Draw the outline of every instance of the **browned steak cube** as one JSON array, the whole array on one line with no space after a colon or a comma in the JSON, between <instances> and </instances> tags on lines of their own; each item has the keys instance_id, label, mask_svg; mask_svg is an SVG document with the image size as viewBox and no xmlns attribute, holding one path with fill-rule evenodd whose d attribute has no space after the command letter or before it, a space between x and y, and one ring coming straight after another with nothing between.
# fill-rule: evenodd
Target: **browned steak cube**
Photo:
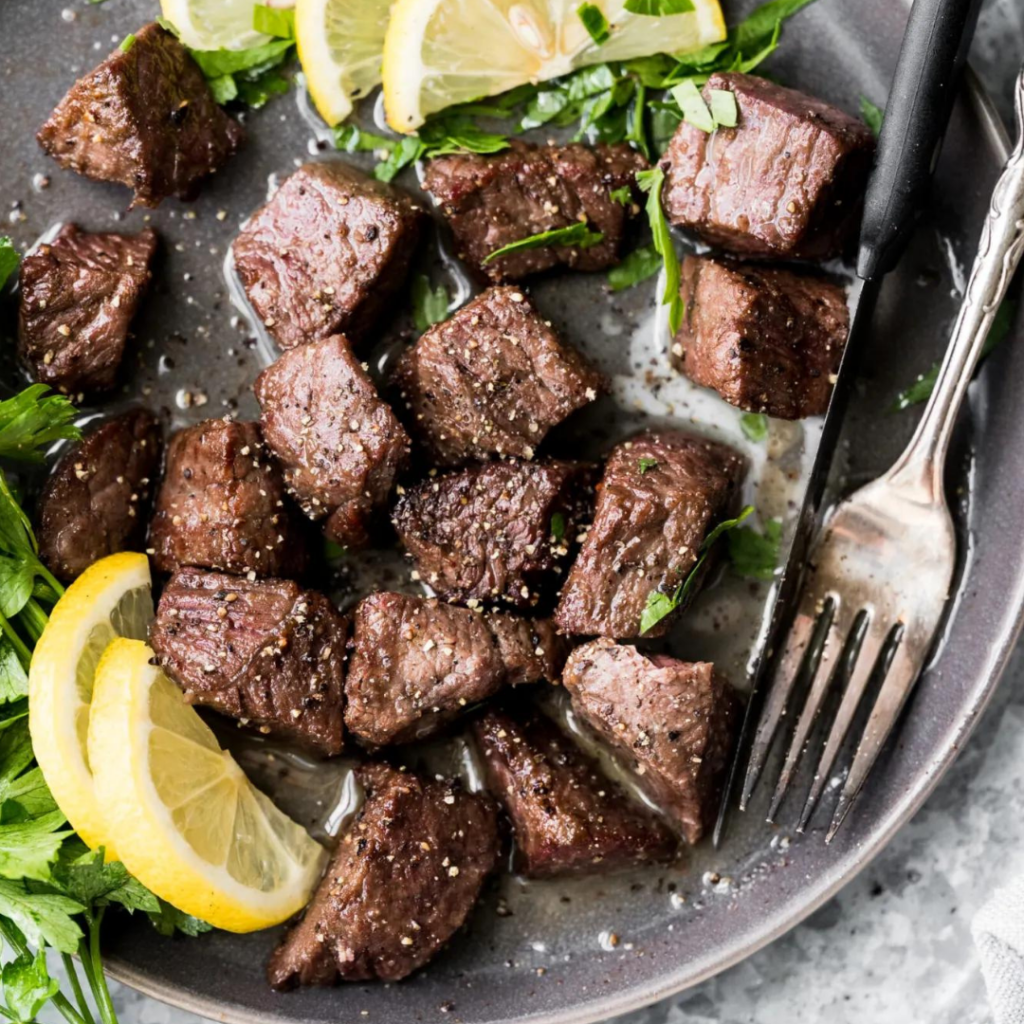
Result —
<instances>
[{"instance_id":1,"label":"browned steak cube","mask_svg":"<svg viewBox=\"0 0 1024 1024\"><path fill-rule=\"evenodd\" d=\"M254 391L262 409L261 425L264 438L283 464L285 485L311 519L323 519L327 538L347 547L361 547L369 541L368 522L374 509L385 504L396 476L409 458L409 438L388 405L379 398L375 387L343 336L336 335L288 351L257 378Z\"/></svg>"},{"instance_id":2,"label":"browned steak cube","mask_svg":"<svg viewBox=\"0 0 1024 1024\"><path fill-rule=\"evenodd\" d=\"M569 649L547 621L514 620L508 615L485 615L430 599L383 592L369 596L356 606L346 687L345 723L349 731L370 747L410 742L438 732L465 711L496 693L502 686L548 679L556 682Z\"/></svg>"},{"instance_id":3,"label":"browned steak cube","mask_svg":"<svg viewBox=\"0 0 1024 1024\"><path fill-rule=\"evenodd\" d=\"M549 430L605 390L604 380L574 349L562 343L521 292L509 286L489 289L457 311L450 319L429 329L402 358L395 376L414 434L438 465L452 466L474 458L485 459L495 455L531 458Z\"/></svg>"},{"instance_id":4,"label":"browned steak cube","mask_svg":"<svg viewBox=\"0 0 1024 1024\"><path fill-rule=\"evenodd\" d=\"M420 235L423 213L408 197L338 161L308 164L295 171L280 187L269 202L254 214L233 244L235 266L252 305L278 343L285 349L341 332L358 341L388 309L404 281Z\"/></svg>"},{"instance_id":5,"label":"browned steak cube","mask_svg":"<svg viewBox=\"0 0 1024 1024\"><path fill-rule=\"evenodd\" d=\"M495 809L490 799L462 792L453 783L425 780L377 762L360 767L357 775L366 792L366 801L352 828L342 838L333 859L301 922L292 929L269 960L268 977L272 986L281 990L300 984L328 984L377 978L388 982L402 979L431 960L469 916L486 877L495 868L499 846Z\"/></svg>"},{"instance_id":6,"label":"browned steak cube","mask_svg":"<svg viewBox=\"0 0 1024 1024\"><path fill-rule=\"evenodd\" d=\"M848 334L849 316L844 289L820 276L796 273L753 263L741 263L688 255L683 262L681 292L686 314L672 346L672 364L697 383L714 389L728 402L743 409L785 419L796 419L825 413Z\"/></svg>"},{"instance_id":7,"label":"browned steak cube","mask_svg":"<svg viewBox=\"0 0 1024 1024\"><path fill-rule=\"evenodd\" d=\"M685 121L681 122L665 155L670 164L662 200L671 223L690 229L710 243L740 253L763 256L817 258L840 254L856 229L875 146L873 135L863 122L826 103L759 77L732 72L712 74L703 91L706 99L714 89L734 92L740 117L736 128L720 128L709 134Z\"/></svg>"},{"instance_id":8,"label":"browned steak cube","mask_svg":"<svg viewBox=\"0 0 1024 1024\"><path fill-rule=\"evenodd\" d=\"M129 327L151 276L149 265L157 244L156 232L148 228L134 236L109 233L85 233L72 223L64 226L53 242L42 245L23 260L20 271L19 354L36 379L70 395L93 394L113 389L125 350Z\"/></svg>"},{"instance_id":9,"label":"browned steak cube","mask_svg":"<svg viewBox=\"0 0 1024 1024\"><path fill-rule=\"evenodd\" d=\"M241 574L252 573L258 576L299 576L306 566L306 549L302 530L286 500L280 468L270 460L256 424L209 419L174 434L169 442L164 478L156 500L150 539L152 559L158 571L171 572L182 566L197 566Z\"/></svg>"},{"instance_id":10,"label":"browned steak cube","mask_svg":"<svg viewBox=\"0 0 1024 1024\"><path fill-rule=\"evenodd\" d=\"M527 708L515 711L490 710L474 724L474 733L484 762L489 790L503 803L513 825L519 869L530 878L613 870L644 862L668 860L678 844L672 834L650 811L631 801L622 788L603 775L596 762L577 747L541 711Z\"/></svg>"},{"instance_id":11,"label":"browned steak cube","mask_svg":"<svg viewBox=\"0 0 1024 1024\"><path fill-rule=\"evenodd\" d=\"M553 461L532 463L510 460L480 465L435 478L408 489L395 505L392 520L407 551L415 561L419 577L442 598L461 601L501 601L520 608L535 606L565 566L579 527L592 506L592 469L579 464Z\"/></svg>"},{"instance_id":12,"label":"browned steak cube","mask_svg":"<svg viewBox=\"0 0 1024 1024\"><path fill-rule=\"evenodd\" d=\"M630 646L602 638L574 650L565 668L564 681L576 713L614 748L629 758L641 787L657 806L678 823L688 843L696 843L716 817L727 769L740 727L742 702L735 690L707 662L687 663L662 655L648 658Z\"/></svg>"},{"instance_id":13,"label":"browned steak cube","mask_svg":"<svg viewBox=\"0 0 1024 1024\"><path fill-rule=\"evenodd\" d=\"M641 616L652 592L673 593L696 565L706 534L735 511L746 466L744 457L725 445L674 430L644 433L616 447L608 459L599 489L593 521L564 587L555 617L559 629L570 634L627 638L641 635ZM662 636L668 625L667 617L645 635ZM691 588L691 596L698 590L699 580Z\"/></svg>"},{"instance_id":14,"label":"browned steak cube","mask_svg":"<svg viewBox=\"0 0 1024 1024\"><path fill-rule=\"evenodd\" d=\"M144 409L134 409L99 424L63 454L43 488L39 499L37 535L40 557L57 578L69 583L92 563L110 554L144 546L149 501L159 469L162 444L161 429L154 416Z\"/></svg>"},{"instance_id":15,"label":"browned steak cube","mask_svg":"<svg viewBox=\"0 0 1024 1024\"><path fill-rule=\"evenodd\" d=\"M455 236L459 256L495 281L515 280L562 265L581 271L599 271L617 263L627 219L636 207L611 198L612 191L634 187L635 173L648 165L642 156L625 144L590 147L580 144L539 146L513 141L508 149L495 155L461 154L440 157L429 162L423 186L434 195ZM568 227L583 221L604 239L588 247L556 245L527 249L484 262L500 248L533 235Z\"/></svg>"},{"instance_id":16,"label":"browned steak cube","mask_svg":"<svg viewBox=\"0 0 1024 1024\"><path fill-rule=\"evenodd\" d=\"M323 755L337 755L343 748L343 671L347 624L328 598L288 580L247 578L194 569L177 570L164 589L150 631L150 643L167 675L182 688L188 702L212 708L266 734L293 740Z\"/></svg>"},{"instance_id":17,"label":"browned steak cube","mask_svg":"<svg viewBox=\"0 0 1024 1024\"><path fill-rule=\"evenodd\" d=\"M119 182L135 190L134 203L155 208L166 196L194 199L202 179L218 170L235 153L244 136L242 128L217 105L198 66L174 35L151 23L134 34L93 71L75 83L36 135L41 146L62 165L95 180Z\"/></svg>"}]
</instances>

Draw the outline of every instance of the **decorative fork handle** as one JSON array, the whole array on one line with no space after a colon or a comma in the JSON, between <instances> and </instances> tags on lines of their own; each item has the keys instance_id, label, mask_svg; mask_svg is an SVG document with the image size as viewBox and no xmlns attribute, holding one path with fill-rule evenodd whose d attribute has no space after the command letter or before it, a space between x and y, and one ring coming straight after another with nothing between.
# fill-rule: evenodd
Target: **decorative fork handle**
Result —
<instances>
[{"instance_id":1,"label":"decorative fork handle","mask_svg":"<svg viewBox=\"0 0 1024 1024\"><path fill-rule=\"evenodd\" d=\"M943 468L956 416L980 357L995 315L1024 252L1024 72L1023 68L1016 81L1015 96L1017 139L1015 147L995 187L962 305L931 397L908 447L886 476L889 483L923 490L922 501L936 500L943 495Z\"/></svg>"}]
</instances>

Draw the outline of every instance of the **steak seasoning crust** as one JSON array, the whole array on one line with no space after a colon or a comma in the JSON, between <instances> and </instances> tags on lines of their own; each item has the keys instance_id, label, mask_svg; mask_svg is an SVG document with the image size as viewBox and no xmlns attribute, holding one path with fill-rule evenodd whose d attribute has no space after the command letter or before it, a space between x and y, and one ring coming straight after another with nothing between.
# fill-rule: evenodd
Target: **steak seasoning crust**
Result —
<instances>
[{"instance_id":1,"label":"steak seasoning crust","mask_svg":"<svg viewBox=\"0 0 1024 1024\"><path fill-rule=\"evenodd\" d=\"M739 112L738 126L708 133L682 120L665 155L670 165L662 201L671 223L694 231L709 243L739 253L780 258L823 258L841 254L857 229L865 186L875 150L875 139L865 123L822 101L756 76L730 72L712 74L703 91L706 100L714 89L734 92Z\"/></svg>"},{"instance_id":2,"label":"steak seasoning crust","mask_svg":"<svg viewBox=\"0 0 1024 1024\"><path fill-rule=\"evenodd\" d=\"M293 740L323 755L339 754L343 746L343 669L347 623L328 598L288 580L256 580L193 569L177 571L164 588L150 632L150 643L168 676L180 686L189 702L212 708L260 731Z\"/></svg>"},{"instance_id":3,"label":"steak seasoning crust","mask_svg":"<svg viewBox=\"0 0 1024 1024\"><path fill-rule=\"evenodd\" d=\"M134 34L93 71L76 82L36 135L41 146L60 164L94 180L119 182L135 190L134 204L154 207L170 195L187 200L196 197L202 179L218 170L235 153L244 136L242 128L217 105L198 66L175 36L151 23Z\"/></svg>"},{"instance_id":4,"label":"steak seasoning crust","mask_svg":"<svg viewBox=\"0 0 1024 1024\"><path fill-rule=\"evenodd\" d=\"M670 859L678 844L675 837L650 811L631 801L622 788L603 775L596 762L576 747L541 711L527 707L518 711L490 710L474 724L473 730L484 761L489 789L504 805L513 824L519 867L530 878L613 870L640 863Z\"/></svg>"},{"instance_id":5,"label":"steak seasoning crust","mask_svg":"<svg viewBox=\"0 0 1024 1024\"><path fill-rule=\"evenodd\" d=\"M608 459L598 495L593 521L566 581L555 616L556 623L564 633L632 639L641 635L641 616L653 591L670 594L685 580L696 563L706 534L735 511L746 466L744 457L728 446L694 435L673 431L643 433L615 447ZM669 625L668 616L645 636L663 636ZM698 591L699 578L691 590L691 596Z\"/></svg>"},{"instance_id":6,"label":"steak seasoning crust","mask_svg":"<svg viewBox=\"0 0 1024 1024\"><path fill-rule=\"evenodd\" d=\"M466 920L488 875L496 865L499 844L495 809L490 799L465 793L451 783L424 780L381 763L369 763L356 770L367 799L352 828L346 833L302 921L293 928L270 958L267 974L272 987L285 990L299 984L326 984L373 979L397 982L428 962Z\"/></svg>"},{"instance_id":7,"label":"steak seasoning crust","mask_svg":"<svg viewBox=\"0 0 1024 1024\"><path fill-rule=\"evenodd\" d=\"M641 787L660 809L677 822L689 844L696 843L715 820L727 769L741 722L742 703L736 691L707 663L687 663L662 655L647 658L630 645L619 645L608 639L599 639L576 649L566 664L563 680L577 714L615 749L628 757Z\"/></svg>"}]
</instances>

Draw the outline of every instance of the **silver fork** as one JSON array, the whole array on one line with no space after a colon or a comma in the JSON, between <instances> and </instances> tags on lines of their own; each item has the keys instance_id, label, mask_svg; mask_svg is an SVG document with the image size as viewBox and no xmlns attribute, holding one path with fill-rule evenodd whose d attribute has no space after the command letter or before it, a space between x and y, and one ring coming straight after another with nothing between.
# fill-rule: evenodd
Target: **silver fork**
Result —
<instances>
[{"instance_id":1,"label":"silver fork","mask_svg":"<svg viewBox=\"0 0 1024 1024\"><path fill-rule=\"evenodd\" d=\"M924 665L946 605L956 561L956 538L943 487L943 470L953 426L995 314L1024 251L1024 69L1015 90L1018 136L1016 146L995 188L960 312L932 394L908 448L885 475L852 494L830 513L811 551L795 618L776 667L775 677L755 733L740 803L744 808L760 775L777 730L799 681L807 684L806 695L771 803L768 820L773 820L791 782L828 691L846 684L797 827L804 830L826 785L870 681L882 682L840 796L826 840L835 836L870 771Z\"/></svg>"}]
</instances>

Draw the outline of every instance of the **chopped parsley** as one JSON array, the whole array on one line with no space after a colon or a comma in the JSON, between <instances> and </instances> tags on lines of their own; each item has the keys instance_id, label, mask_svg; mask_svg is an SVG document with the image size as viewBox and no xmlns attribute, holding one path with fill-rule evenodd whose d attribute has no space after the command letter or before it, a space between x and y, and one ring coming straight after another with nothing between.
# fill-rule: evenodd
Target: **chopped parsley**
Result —
<instances>
[{"instance_id":1,"label":"chopped parsley","mask_svg":"<svg viewBox=\"0 0 1024 1024\"><path fill-rule=\"evenodd\" d=\"M642 475L658 466L658 462L656 459L648 457L641 457L638 461L638 471L640 475Z\"/></svg>"},{"instance_id":2,"label":"chopped parsley","mask_svg":"<svg viewBox=\"0 0 1024 1024\"><path fill-rule=\"evenodd\" d=\"M421 333L433 325L446 319L450 302L446 287L442 284L432 289L429 276L420 272L414 276L411 289L414 321L417 330Z\"/></svg>"},{"instance_id":3,"label":"chopped parsley","mask_svg":"<svg viewBox=\"0 0 1024 1024\"><path fill-rule=\"evenodd\" d=\"M646 211L652 234L654 248L662 260L665 270L665 285L661 299L662 305L669 305L669 324L672 334L678 333L685 309L680 295L680 264L661 202L661 195L664 182L664 171L660 166L645 171L637 172L636 179L638 186L647 194Z\"/></svg>"},{"instance_id":4,"label":"chopped parsley","mask_svg":"<svg viewBox=\"0 0 1024 1024\"><path fill-rule=\"evenodd\" d=\"M715 128L715 120L702 95L694 79L689 77L673 88L670 93L677 103L682 113L682 119L688 123L707 133L713 132Z\"/></svg>"},{"instance_id":5,"label":"chopped parsley","mask_svg":"<svg viewBox=\"0 0 1024 1024\"><path fill-rule=\"evenodd\" d=\"M628 185L612 190L609 194L609 198L613 201L625 207L631 206L633 199L632 190Z\"/></svg>"},{"instance_id":6,"label":"chopped parsley","mask_svg":"<svg viewBox=\"0 0 1024 1024\"><path fill-rule=\"evenodd\" d=\"M289 91L290 81L281 70L281 65L295 55L295 43L293 38L278 38L266 43L242 50L188 50L202 71L216 103L223 105L235 101L257 108L263 106L271 97ZM163 27L176 32L173 25L162 19L158 19Z\"/></svg>"},{"instance_id":7,"label":"chopped parsley","mask_svg":"<svg viewBox=\"0 0 1024 1024\"><path fill-rule=\"evenodd\" d=\"M662 17L677 14L694 12L695 8L692 0L626 0L624 8L631 13L645 16Z\"/></svg>"},{"instance_id":8,"label":"chopped parsley","mask_svg":"<svg viewBox=\"0 0 1024 1024\"><path fill-rule=\"evenodd\" d=\"M754 442L761 442L767 437L769 425L767 415L755 413L744 413L740 418L740 427L747 438Z\"/></svg>"},{"instance_id":9,"label":"chopped parsley","mask_svg":"<svg viewBox=\"0 0 1024 1024\"><path fill-rule=\"evenodd\" d=\"M129 33L122 41L119 45L119 50L124 53L128 53L136 43L136 38L135 34Z\"/></svg>"},{"instance_id":10,"label":"chopped parsley","mask_svg":"<svg viewBox=\"0 0 1024 1024\"><path fill-rule=\"evenodd\" d=\"M860 110L862 119L877 139L880 135L884 119L884 110L873 103L862 95L860 98Z\"/></svg>"},{"instance_id":11,"label":"chopped parsley","mask_svg":"<svg viewBox=\"0 0 1024 1024\"><path fill-rule=\"evenodd\" d=\"M729 533L728 539L729 555L733 568L739 575L768 582L773 579L777 565L782 532L782 522L778 519L770 519L764 523L763 532L759 533L748 527L742 527Z\"/></svg>"},{"instance_id":12,"label":"chopped parsley","mask_svg":"<svg viewBox=\"0 0 1024 1024\"><path fill-rule=\"evenodd\" d=\"M620 291L633 286L657 274L662 266L662 259L653 245L638 247L628 254L619 265L608 272L607 278L611 291Z\"/></svg>"},{"instance_id":13,"label":"chopped parsley","mask_svg":"<svg viewBox=\"0 0 1024 1024\"><path fill-rule=\"evenodd\" d=\"M4 286L12 274L18 269L21 257L8 236L0 236L0 289Z\"/></svg>"},{"instance_id":14,"label":"chopped parsley","mask_svg":"<svg viewBox=\"0 0 1024 1024\"><path fill-rule=\"evenodd\" d=\"M738 107L735 95L731 90L710 89L710 111L716 127L722 127L735 128L738 123Z\"/></svg>"},{"instance_id":15,"label":"chopped parsley","mask_svg":"<svg viewBox=\"0 0 1024 1024\"><path fill-rule=\"evenodd\" d=\"M593 3L585 2L579 5L576 12L591 38L596 45L601 45L610 39L611 30L607 19L601 9Z\"/></svg>"},{"instance_id":16,"label":"chopped parsley","mask_svg":"<svg viewBox=\"0 0 1024 1024\"><path fill-rule=\"evenodd\" d=\"M927 401L933 392L938 378L941 362L937 362L913 384L899 393L890 411L897 412ZM1008 335L1013 323L1015 312L1015 303L1009 300L1004 300L996 311L990 331L983 347L979 362L988 356Z\"/></svg>"},{"instance_id":17,"label":"chopped parsley","mask_svg":"<svg viewBox=\"0 0 1024 1024\"><path fill-rule=\"evenodd\" d=\"M679 585L671 595L655 590L648 595L647 602L641 616L640 625L641 634L646 633L685 602L694 585L698 573L715 543L723 534L733 530L753 512L753 506L746 506L736 518L721 522L707 535L701 546L699 556L686 578Z\"/></svg>"},{"instance_id":18,"label":"chopped parsley","mask_svg":"<svg viewBox=\"0 0 1024 1024\"><path fill-rule=\"evenodd\" d=\"M550 531L552 538L556 541L560 541L564 539L566 527L565 517L563 513L559 512L552 513L550 525Z\"/></svg>"},{"instance_id":19,"label":"chopped parsley","mask_svg":"<svg viewBox=\"0 0 1024 1024\"><path fill-rule=\"evenodd\" d=\"M482 262L486 264L501 257L522 251L551 246L578 246L583 250L598 244L604 239L603 233L591 230L586 222L578 221L570 225L532 235L508 244L490 253Z\"/></svg>"}]
</instances>

